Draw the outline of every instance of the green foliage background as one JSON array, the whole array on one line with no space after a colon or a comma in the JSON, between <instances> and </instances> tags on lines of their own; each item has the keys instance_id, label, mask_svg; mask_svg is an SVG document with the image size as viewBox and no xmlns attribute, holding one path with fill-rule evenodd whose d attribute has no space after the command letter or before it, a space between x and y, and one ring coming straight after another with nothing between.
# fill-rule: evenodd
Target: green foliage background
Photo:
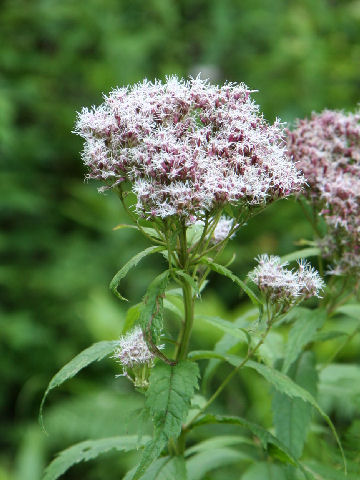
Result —
<instances>
[{"instance_id":1,"label":"green foliage background","mask_svg":"<svg viewBox=\"0 0 360 480\"><path fill-rule=\"evenodd\" d=\"M141 398L133 394L125 379L114 379L118 369L109 359L88 369L49 398L45 419L49 433L48 438L41 432L36 419L41 396L51 376L74 355L95 341L117 339L124 321L125 307L108 291L108 284L114 273L139 249L148 246L136 231L111 229L118 223L126 221L118 200L111 195L99 196L95 185L82 182L85 172L80 160L81 140L71 134L77 109L101 102L101 92L107 92L114 86L176 74L183 76L200 72L216 81L244 81L250 88L259 90L254 97L270 121L278 116L286 122L325 108L354 109L359 100L360 30L360 2L356 0L152 0L61 0L4 0L0 7L0 79L1 229L0 242L2 261L0 279L2 300L0 326L1 357L0 361L1 391L0 480L38 480L45 465L55 452L76 441L137 431L135 421L128 421L127 406L131 403L134 409L141 407ZM283 254L294 250L294 241L312 235L297 205L291 200L271 207L239 233L229 250L238 254L232 268L242 277L246 274L255 255L262 252ZM220 401L230 412L243 414L266 425L271 425L270 397L264 397L263 381L250 374L232 384ZM224 281L214 279L198 308L201 312L233 319L244 308L236 289ZM86 465L74 467L64 478L117 479L131 463L133 456L114 453ZM148 283L161 268L158 259L149 259L124 281L123 292L134 303L140 300ZM342 397L325 395L325 405L340 430L358 436L360 422L350 425L355 406ZM193 345L208 349L218 337L218 331L200 323L195 326ZM359 359L356 338L339 357L355 364ZM337 345L333 343L316 354L325 358ZM221 477L214 473L209 479L234 478L231 468ZM324 447L323 460L333 455L331 446Z\"/></svg>"}]
</instances>

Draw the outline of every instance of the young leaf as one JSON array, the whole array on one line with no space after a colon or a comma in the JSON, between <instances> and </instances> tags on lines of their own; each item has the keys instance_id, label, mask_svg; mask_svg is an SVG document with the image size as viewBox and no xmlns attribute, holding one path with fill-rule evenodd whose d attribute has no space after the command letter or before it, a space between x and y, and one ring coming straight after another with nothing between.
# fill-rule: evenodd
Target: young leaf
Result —
<instances>
[{"instance_id":1,"label":"young leaf","mask_svg":"<svg viewBox=\"0 0 360 480\"><path fill-rule=\"evenodd\" d=\"M311 419L312 410L312 406L308 403L298 398L292 398L276 390L273 396L272 407L274 415L274 423L277 437L286 445L296 458L300 458L302 453L307 434ZM305 352L290 368L288 374L291 379L314 396L316 395L318 378L315 366L315 360L312 352Z\"/></svg>"},{"instance_id":2,"label":"young leaf","mask_svg":"<svg viewBox=\"0 0 360 480\"><path fill-rule=\"evenodd\" d=\"M297 260L301 258L306 258L320 255L321 251L318 247L315 247L311 248L307 248L299 250L283 256L281 257L281 261L284 262L291 262Z\"/></svg>"},{"instance_id":3,"label":"young leaf","mask_svg":"<svg viewBox=\"0 0 360 480\"><path fill-rule=\"evenodd\" d=\"M153 280L148 289L143 301L144 305L140 314L139 322L143 330L146 334L146 339L156 344L158 342L163 326L163 301L164 293L169 281L169 271L167 270L159 275Z\"/></svg>"},{"instance_id":4,"label":"young leaf","mask_svg":"<svg viewBox=\"0 0 360 480\"><path fill-rule=\"evenodd\" d=\"M134 326L137 322L138 321L143 307L143 303L141 302L130 307L127 311L124 324L122 331L123 335L132 330Z\"/></svg>"},{"instance_id":5,"label":"young leaf","mask_svg":"<svg viewBox=\"0 0 360 480\"><path fill-rule=\"evenodd\" d=\"M204 258L199 262L206 265L216 272L224 276L225 276L231 280L237 285L247 294L254 305L261 305L261 301L253 291L238 277L225 267L212 261L210 258Z\"/></svg>"},{"instance_id":6,"label":"young leaf","mask_svg":"<svg viewBox=\"0 0 360 480\"><path fill-rule=\"evenodd\" d=\"M69 448L61 452L49 465L46 469L42 480L56 480L72 466L80 462L90 460L95 458L99 455L114 449L125 452L136 449L140 446L136 435L132 436L112 437L102 439L85 441L72 446ZM144 438L143 437L142 444L148 439Z\"/></svg>"},{"instance_id":7,"label":"young leaf","mask_svg":"<svg viewBox=\"0 0 360 480\"><path fill-rule=\"evenodd\" d=\"M190 407L191 399L198 384L199 369L196 363L187 360L180 362L174 366L163 363L157 364L153 369L150 376L146 404L152 417L155 428L155 439L147 444L144 451L139 465L132 480L138 480L144 473L153 461L158 457L170 438L175 438L179 436L183 422L186 418Z\"/></svg>"},{"instance_id":8,"label":"young leaf","mask_svg":"<svg viewBox=\"0 0 360 480\"><path fill-rule=\"evenodd\" d=\"M45 392L41 402L39 414L39 420L41 425L44 430L43 416L42 414L45 401L50 391L67 380L73 377L81 370L93 362L101 360L112 352L113 352L117 345L117 341L103 341L94 344L83 351L75 357L58 372L55 375L51 380Z\"/></svg>"},{"instance_id":9,"label":"young leaf","mask_svg":"<svg viewBox=\"0 0 360 480\"><path fill-rule=\"evenodd\" d=\"M288 341L286 345L285 358L282 369L282 373L286 373L291 365L298 357L304 347L313 340L317 332L323 325L326 319L326 310L309 310L301 309L301 317L295 320L293 325L290 331Z\"/></svg>"},{"instance_id":10,"label":"young leaf","mask_svg":"<svg viewBox=\"0 0 360 480\"><path fill-rule=\"evenodd\" d=\"M118 292L118 288L122 279L126 276L130 269L134 268L138 264L140 260L149 255L155 253L160 252L166 248L162 246L151 246L136 255L125 264L116 274L111 281L109 287L112 291L118 298L122 300L127 301L128 300Z\"/></svg>"}]
</instances>

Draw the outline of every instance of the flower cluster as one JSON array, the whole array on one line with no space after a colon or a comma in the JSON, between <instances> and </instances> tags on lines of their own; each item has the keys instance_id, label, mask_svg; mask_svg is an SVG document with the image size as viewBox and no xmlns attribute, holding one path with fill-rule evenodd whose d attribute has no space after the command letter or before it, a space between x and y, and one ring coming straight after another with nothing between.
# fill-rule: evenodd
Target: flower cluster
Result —
<instances>
[{"instance_id":1,"label":"flower cluster","mask_svg":"<svg viewBox=\"0 0 360 480\"><path fill-rule=\"evenodd\" d=\"M120 338L117 348L115 349L113 357L123 366L123 375L128 377L133 380L136 386L144 386L143 384L146 380L143 374L143 367L152 367L155 357L148 347L144 338L143 333L140 327L135 327L134 329L124 336ZM134 380L129 374L129 370L132 370L135 376Z\"/></svg>"},{"instance_id":2,"label":"flower cluster","mask_svg":"<svg viewBox=\"0 0 360 480\"><path fill-rule=\"evenodd\" d=\"M225 216L221 216L213 232L211 239L211 243L213 244L217 244L223 241L228 237L231 232L231 231L236 229L238 225L234 225L234 219L229 218ZM230 236L230 239L234 237L235 233Z\"/></svg>"},{"instance_id":3,"label":"flower cluster","mask_svg":"<svg viewBox=\"0 0 360 480\"><path fill-rule=\"evenodd\" d=\"M335 111L325 111L319 114L313 114L311 119L298 121L296 127L292 132L288 132L288 145L289 153L303 172L310 187L305 193L316 209L323 217L328 226L329 238L322 243L324 254L335 260L336 264L334 273L350 273L355 270L360 271L360 113L347 113Z\"/></svg>"},{"instance_id":4,"label":"flower cluster","mask_svg":"<svg viewBox=\"0 0 360 480\"><path fill-rule=\"evenodd\" d=\"M286 268L288 262L281 262L280 257L263 254L257 258L258 265L253 271L249 273L249 277L258 287L268 302L280 307L281 312L285 312L292 306L300 302L313 296L319 297L320 292L324 287L324 283L317 271L307 262L303 260L298 261L298 269L294 271Z\"/></svg>"},{"instance_id":5,"label":"flower cluster","mask_svg":"<svg viewBox=\"0 0 360 480\"><path fill-rule=\"evenodd\" d=\"M185 80L170 76L165 83L144 81L131 87L117 88L104 98L103 104L96 108L82 110L78 117L75 132L85 139L83 158L89 169L88 177L104 181L109 189L126 181L137 196L137 213L147 218L158 217L180 216L193 223L207 212L215 212L226 204L260 205L300 190L304 180L291 160L286 156L282 124L277 121L272 125L268 124L259 112L259 108L250 98L251 91L243 84L228 83L221 86L214 86L199 78Z\"/></svg>"}]
</instances>

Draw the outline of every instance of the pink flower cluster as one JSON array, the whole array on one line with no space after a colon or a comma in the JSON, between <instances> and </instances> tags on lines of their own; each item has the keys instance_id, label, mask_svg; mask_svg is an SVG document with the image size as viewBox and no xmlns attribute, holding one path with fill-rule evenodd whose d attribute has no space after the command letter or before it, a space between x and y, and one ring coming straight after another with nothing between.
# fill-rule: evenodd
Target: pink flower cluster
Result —
<instances>
[{"instance_id":1,"label":"pink flower cluster","mask_svg":"<svg viewBox=\"0 0 360 480\"><path fill-rule=\"evenodd\" d=\"M174 77L167 78L166 83L145 81L131 87L117 88L104 98L103 105L83 110L78 116L75 132L85 139L83 158L89 169L88 177L104 181L109 189L127 181L137 197L137 213L148 218L154 216L164 218L175 215L180 216L193 223L206 212L215 212L228 203L247 206L264 204L280 197L285 197L301 189L303 178L286 155L282 125L277 121L272 125L268 124L259 112L259 108L250 98L251 91L243 84L228 83L221 86L214 86L199 78L185 80Z\"/></svg>"},{"instance_id":2,"label":"pink flower cluster","mask_svg":"<svg viewBox=\"0 0 360 480\"><path fill-rule=\"evenodd\" d=\"M282 313L286 311L292 306L299 303L304 300L314 296L319 296L320 291L324 288L324 283L317 271L307 262L303 259L298 262L298 269L294 271L286 268L288 262L281 262L280 257L263 254L257 258L258 265L248 276L258 287L268 302L280 306Z\"/></svg>"},{"instance_id":3,"label":"pink flower cluster","mask_svg":"<svg viewBox=\"0 0 360 480\"><path fill-rule=\"evenodd\" d=\"M360 113L348 113L327 110L319 114L313 114L310 120L300 120L293 131L288 133L288 144L289 154L297 162L297 166L303 171L309 185L306 195L323 217L328 225L329 238L323 242L324 253L335 260L336 264L334 273L342 274L354 270L360 271Z\"/></svg>"}]
</instances>

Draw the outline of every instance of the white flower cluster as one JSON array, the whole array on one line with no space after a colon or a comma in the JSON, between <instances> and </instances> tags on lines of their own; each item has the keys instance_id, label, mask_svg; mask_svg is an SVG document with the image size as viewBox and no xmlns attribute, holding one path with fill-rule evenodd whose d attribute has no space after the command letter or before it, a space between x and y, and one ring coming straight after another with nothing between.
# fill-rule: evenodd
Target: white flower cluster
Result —
<instances>
[{"instance_id":1,"label":"white flower cluster","mask_svg":"<svg viewBox=\"0 0 360 480\"><path fill-rule=\"evenodd\" d=\"M114 352L113 358L117 359L124 369L124 375L127 375L126 369L129 369L147 364L147 365L151 366L155 357L148 347L144 338L143 333L140 327L136 327L124 336L120 338L118 345Z\"/></svg>"},{"instance_id":2,"label":"white flower cluster","mask_svg":"<svg viewBox=\"0 0 360 480\"><path fill-rule=\"evenodd\" d=\"M243 84L228 83L221 86L212 85L199 78L185 80L174 77L167 78L166 83L145 81L131 87L117 88L104 98L102 106L82 110L78 117L75 132L85 139L83 158L89 169L88 177L103 180L109 188L128 181L137 197L137 212L148 218L154 216L163 218L176 215L181 216L192 223L203 216L203 211L215 211L228 203L249 206L263 204L299 191L304 181L291 159L286 156L282 126L278 120L272 125L268 124L259 112L259 108L250 98L251 91Z\"/></svg>"},{"instance_id":3,"label":"white flower cluster","mask_svg":"<svg viewBox=\"0 0 360 480\"><path fill-rule=\"evenodd\" d=\"M249 277L258 287L268 301L275 304L280 304L287 308L293 305L313 296L319 297L320 291L324 288L325 284L318 273L307 261L303 260L298 261L298 269L294 271L286 268L287 262L282 263L280 257L263 254L257 258L258 265L253 271L249 273Z\"/></svg>"}]
</instances>

